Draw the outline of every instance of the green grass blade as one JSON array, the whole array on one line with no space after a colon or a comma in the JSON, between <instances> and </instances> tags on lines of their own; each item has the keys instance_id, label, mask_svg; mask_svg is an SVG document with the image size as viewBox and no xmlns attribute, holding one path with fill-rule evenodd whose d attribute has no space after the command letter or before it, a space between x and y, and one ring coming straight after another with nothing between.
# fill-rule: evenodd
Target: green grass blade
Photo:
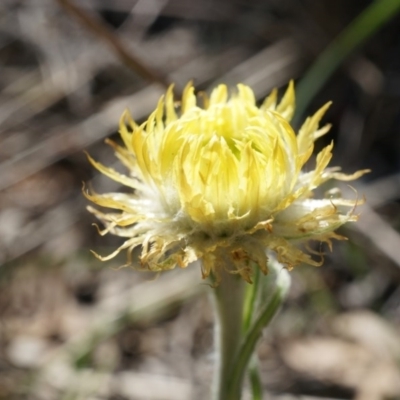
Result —
<instances>
[{"instance_id":1,"label":"green grass blade","mask_svg":"<svg viewBox=\"0 0 400 400\"><path fill-rule=\"evenodd\" d=\"M350 53L365 40L378 30L382 25L396 15L400 8L400 0L376 0L370 5L348 26L339 35L320 55L315 62L309 69L297 87L297 108L294 123L297 125L310 102L337 68Z\"/></svg>"}]
</instances>

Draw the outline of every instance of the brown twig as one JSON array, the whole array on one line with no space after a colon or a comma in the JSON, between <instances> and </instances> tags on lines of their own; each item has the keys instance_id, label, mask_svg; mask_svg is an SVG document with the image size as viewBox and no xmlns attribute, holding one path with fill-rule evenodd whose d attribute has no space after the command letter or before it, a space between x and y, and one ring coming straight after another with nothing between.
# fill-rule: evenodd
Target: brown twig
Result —
<instances>
[{"instance_id":1,"label":"brown twig","mask_svg":"<svg viewBox=\"0 0 400 400\"><path fill-rule=\"evenodd\" d=\"M64 9L68 13L77 20L87 29L104 41L116 54L124 64L145 79L153 83L158 83L166 87L170 84L165 77L147 66L130 52L125 47L117 36L100 21L94 18L71 2L70 0L56 0Z\"/></svg>"},{"instance_id":2,"label":"brown twig","mask_svg":"<svg viewBox=\"0 0 400 400\"><path fill-rule=\"evenodd\" d=\"M149 86L129 96L116 98L108 103L98 112L92 115L77 125L66 128L63 132L60 126L54 127L54 134L50 134L48 138L16 154L8 160L0 163L0 191L5 189L41 170L69 154L77 152L99 140L103 139L115 130L115 124L124 108L129 104L134 119L138 121L146 117L154 108L162 92L154 84ZM291 76L296 76L299 63L299 55L295 50L294 42L285 39L271 46L252 57L243 61L243 53L230 51L211 57L200 57L193 60L178 69L171 74L171 81L184 82L196 76L196 84L203 84L213 76L219 65L224 65L229 72L218 80L230 84L241 82L255 87L257 96L263 95L275 85L284 84ZM17 117L13 121L18 122Z\"/></svg>"}]
</instances>

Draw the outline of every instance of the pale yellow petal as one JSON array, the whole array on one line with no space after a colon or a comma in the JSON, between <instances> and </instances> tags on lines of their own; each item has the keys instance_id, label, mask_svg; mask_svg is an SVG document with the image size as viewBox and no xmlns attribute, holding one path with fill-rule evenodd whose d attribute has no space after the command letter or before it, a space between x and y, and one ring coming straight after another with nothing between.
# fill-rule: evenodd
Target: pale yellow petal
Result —
<instances>
[{"instance_id":1,"label":"pale yellow petal","mask_svg":"<svg viewBox=\"0 0 400 400\"><path fill-rule=\"evenodd\" d=\"M87 153L86 154L88 159L91 164L98 170L105 175L117 182L134 189L140 189L141 185L137 180L130 178L125 175L119 173L113 169L111 168L106 167L100 163L96 161Z\"/></svg>"},{"instance_id":2,"label":"pale yellow petal","mask_svg":"<svg viewBox=\"0 0 400 400\"><path fill-rule=\"evenodd\" d=\"M307 156L303 163L306 161L311 154L315 140L323 135L329 131L331 125L326 125L324 128L318 129L320 121L330 106L332 102L328 102L315 113L312 117L308 117L301 127L298 134L297 139L299 151L299 155L303 157L306 153Z\"/></svg>"},{"instance_id":3,"label":"pale yellow petal","mask_svg":"<svg viewBox=\"0 0 400 400\"><path fill-rule=\"evenodd\" d=\"M243 101L252 105L255 105L255 101L256 101L253 90L249 87L245 85L241 84L238 84L237 87L238 87L239 95L240 99Z\"/></svg>"},{"instance_id":4,"label":"pale yellow petal","mask_svg":"<svg viewBox=\"0 0 400 400\"><path fill-rule=\"evenodd\" d=\"M138 126L132 118L128 110L125 110L122 114L119 123L119 132L122 139L126 147L130 152L134 153L134 151L132 145L132 133ZM129 129L128 131L128 126L126 125L129 125Z\"/></svg>"},{"instance_id":5,"label":"pale yellow petal","mask_svg":"<svg viewBox=\"0 0 400 400\"><path fill-rule=\"evenodd\" d=\"M189 110L195 107L196 105L196 98L194 94L194 88L192 84L192 82L189 82L184 89L182 99L181 110L182 108L182 114L186 113Z\"/></svg>"},{"instance_id":6,"label":"pale yellow petal","mask_svg":"<svg viewBox=\"0 0 400 400\"><path fill-rule=\"evenodd\" d=\"M277 107L276 106L276 111L284 118L288 121L290 121L294 113L295 107L295 99L294 82L295 81L291 80L287 89L281 101Z\"/></svg>"},{"instance_id":7,"label":"pale yellow petal","mask_svg":"<svg viewBox=\"0 0 400 400\"><path fill-rule=\"evenodd\" d=\"M269 96L265 99L260 108L264 111L268 111L269 110L274 111L276 108L278 92L276 88L274 88L271 92Z\"/></svg>"},{"instance_id":8,"label":"pale yellow petal","mask_svg":"<svg viewBox=\"0 0 400 400\"><path fill-rule=\"evenodd\" d=\"M209 103L211 107L219 104L223 104L226 103L228 97L228 93L226 85L221 84L216 87L211 93Z\"/></svg>"},{"instance_id":9,"label":"pale yellow petal","mask_svg":"<svg viewBox=\"0 0 400 400\"><path fill-rule=\"evenodd\" d=\"M166 114L166 124L167 126L173 122L177 120L177 115L175 111L174 94L174 85L170 85L167 91L165 100Z\"/></svg>"}]
</instances>

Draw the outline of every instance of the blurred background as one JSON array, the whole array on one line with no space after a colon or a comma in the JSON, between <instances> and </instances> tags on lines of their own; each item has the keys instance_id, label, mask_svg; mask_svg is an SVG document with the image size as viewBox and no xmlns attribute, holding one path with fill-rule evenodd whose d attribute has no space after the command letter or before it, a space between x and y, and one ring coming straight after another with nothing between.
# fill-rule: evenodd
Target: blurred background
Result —
<instances>
[{"instance_id":1,"label":"blurred background","mask_svg":"<svg viewBox=\"0 0 400 400\"><path fill-rule=\"evenodd\" d=\"M199 266L154 276L118 267L124 263L125 256L103 264L91 255L90 248L105 255L121 241L115 237L99 237L81 194L82 180L101 192L117 190L119 186L95 171L85 158L84 149L104 164L120 169L111 149L103 143L105 137L116 136L120 115L127 107L139 123L152 111L169 82L175 82L178 94L191 78L199 90L207 90L220 81L232 86L240 82L251 85L260 101L275 87L283 89L293 77L298 89L296 125L330 99L334 102L323 121L333 123L333 130L316 144L317 150L335 140L333 165L341 165L346 173L369 167L373 171L353 185L360 197L365 195L368 204L359 208L360 221L339 231L350 240L334 243L333 253L327 251L323 268L299 267L292 272L293 286L283 310L265 334L258 350L266 399L400 399L400 111L400 1L390 0L247 0L1 0L0 9L0 399L171 400L207 399L213 372L213 317L205 284L201 280ZM341 189L354 199L354 190L343 184Z\"/></svg>"}]
</instances>

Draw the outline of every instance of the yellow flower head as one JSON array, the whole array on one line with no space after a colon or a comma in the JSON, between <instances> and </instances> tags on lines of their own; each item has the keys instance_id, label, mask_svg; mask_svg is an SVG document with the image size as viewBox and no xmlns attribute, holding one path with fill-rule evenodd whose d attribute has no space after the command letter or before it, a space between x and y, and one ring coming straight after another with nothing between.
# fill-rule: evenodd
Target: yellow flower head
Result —
<instances>
[{"instance_id":1,"label":"yellow flower head","mask_svg":"<svg viewBox=\"0 0 400 400\"><path fill-rule=\"evenodd\" d=\"M314 265L320 264L293 244L311 240L330 242L331 238L342 239L333 231L346 222L356 220L353 210L357 202L340 198L312 199L313 190L328 179L353 180L367 171L359 171L352 175L340 174L337 168L326 168L332 156L333 144L328 145L317 155L315 170L303 173L302 168L312 154L315 140L327 132L331 126L319 127L319 122L328 107L328 103L306 120L296 136L290 122L295 106L294 86L292 81L281 101L277 105L277 90L273 91L258 108L252 89L239 83L236 93L229 95L226 85L220 85L213 90L209 98L203 97L203 107L198 105L192 84L186 85L180 107L175 107L172 86L160 100L156 109L142 125L137 125L126 111L119 122L124 148L108 140L121 162L129 169L129 176L123 175L89 158L90 162L105 175L132 189L132 193L116 193L100 194L85 192L87 198L98 205L118 210L118 213L104 213L88 207L106 226L101 234L111 233L126 238L121 247L107 257L97 256L103 260L108 260L124 249L128 249L128 265L132 262L131 251L141 244L140 264L143 268L158 271L187 266L191 262L201 258L204 278L212 272L218 277L218 268L226 268L251 282L252 266L256 264L263 272L267 272L267 249L275 253L278 260L289 268L303 262Z\"/></svg>"}]
</instances>

